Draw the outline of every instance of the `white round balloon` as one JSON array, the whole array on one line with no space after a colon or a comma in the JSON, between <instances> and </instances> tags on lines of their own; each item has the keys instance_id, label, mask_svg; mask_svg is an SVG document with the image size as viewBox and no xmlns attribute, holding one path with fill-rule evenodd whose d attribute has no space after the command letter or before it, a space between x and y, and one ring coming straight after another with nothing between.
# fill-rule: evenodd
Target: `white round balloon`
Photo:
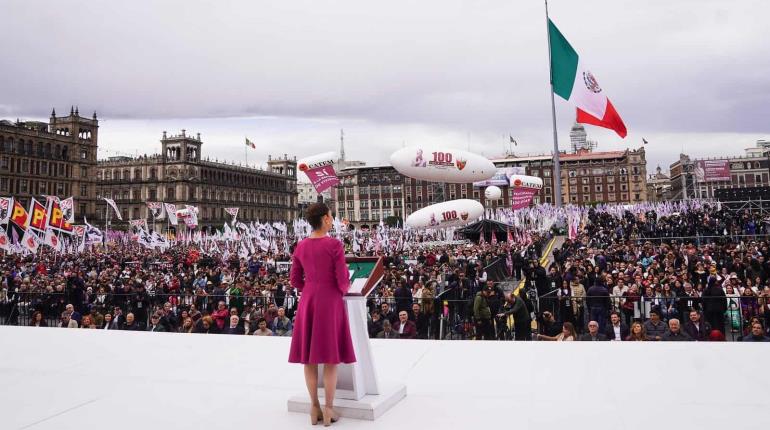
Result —
<instances>
[{"instance_id":1,"label":"white round balloon","mask_svg":"<svg viewBox=\"0 0 770 430\"><path fill-rule=\"evenodd\" d=\"M487 186L484 193L485 199L490 200L496 200L501 198L502 194L502 193L501 189L497 186Z\"/></svg>"}]
</instances>

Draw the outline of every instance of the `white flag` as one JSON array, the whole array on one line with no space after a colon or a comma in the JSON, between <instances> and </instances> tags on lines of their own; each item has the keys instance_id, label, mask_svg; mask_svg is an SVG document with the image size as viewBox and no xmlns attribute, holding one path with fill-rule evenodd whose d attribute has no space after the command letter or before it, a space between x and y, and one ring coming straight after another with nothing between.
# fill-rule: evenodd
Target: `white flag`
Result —
<instances>
[{"instance_id":1,"label":"white flag","mask_svg":"<svg viewBox=\"0 0 770 430\"><path fill-rule=\"evenodd\" d=\"M109 198L104 198L104 199L109 206L113 209L118 219L122 221L122 217L114 200Z\"/></svg>"},{"instance_id":2,"label":"white flag","mask_svg":"<svg viewBox=\"0 0 770 430\"><path fill-rule=\"evenodd\" d=\"M62 244L60 240L51 228L47 228L46 231L43 243L58 251L62 250Z\"/></svg>"},{"instance_id":3,"label":"white flag","mask_svg":"<svg viewBox=\"0 0 770 430\"><path fill-rule=\"evenodd\" d=\"M164 203L164 204L166 215L170 224L175 226L178 225L178 222L176 214L176 205L174 204L168 203Z\"/></svg>"},{"instance_id":4,"label":"white flag","mask_svg":"<svg viewBox=\"0 0 770 430\"><path fill-rule=\"evenodd\" d=\"M27 229L22 239L21 244L23 248L29 250L32 254L36 254L40 244L40 240L35 233L33 233L31 229Z\"/></svg>"}]
</instances>

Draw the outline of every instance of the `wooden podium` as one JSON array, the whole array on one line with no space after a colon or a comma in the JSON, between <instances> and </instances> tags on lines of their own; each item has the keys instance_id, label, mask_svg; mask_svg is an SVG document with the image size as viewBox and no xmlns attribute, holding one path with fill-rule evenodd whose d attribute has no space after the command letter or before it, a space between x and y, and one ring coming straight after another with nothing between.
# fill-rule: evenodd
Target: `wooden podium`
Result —
<instances>
[{"instance_id":1,"label":"wooden podium","mask_svg":"<svg viewBox=\"0 0 770 430\"><path fill-rule=\"evenodd\" d=\"M406 387L402 384L380 384L376 374L370 340L368 334L368 324L366 306L367 297L383 277L384 269L381 257L347 257L346 261L350 272L351 288L344 298L357 363L338 365L338 379L334 405L339 414L344 417L373 420L389 409L406 396ZM309 413L310 407L309 397L305 394L291 397L288 402L288 411ZM319 398L323 399L324 395L322 375L324 365L319 365Z\"/></svg>"}]
</instances>

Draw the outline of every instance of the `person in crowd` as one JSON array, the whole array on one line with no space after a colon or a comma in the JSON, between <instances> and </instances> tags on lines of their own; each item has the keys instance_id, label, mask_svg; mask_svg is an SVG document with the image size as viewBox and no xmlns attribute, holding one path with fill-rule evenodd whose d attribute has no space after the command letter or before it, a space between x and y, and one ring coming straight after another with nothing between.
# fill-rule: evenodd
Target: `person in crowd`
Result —
<instances>
[{"instance_id":1,"label":"person in crowd","mask_svg":"<svg viewBox=\"0 0 770 430\"><path fill-rule=\"evenodd\" d=\"M589 321L588 326L588 332L583 334L580 338L580 341L606 341L608 340L606 335L599 332L599 325L597 321Z\"/></svg>"},{"instance_id":2,"label":"person in crowd","mask_svg":"<svg viewBox=\"0 0 770 430\"><path fill-rule=\"evenodd\" d=\"M370 338L374 338L382 331L382 327L385 320L381 318L380 310L376 308L371 312L371 315L367 322L368 324L368 333Z\"/></svg>"},{"instance_id":3,"label":"person in crowd","mask_svg":"<svg viewBox=\"0 0 770 430\"><path fill-rule=\"evenodd\" d=\"M91 315L84 315L81 320L81 324L80 328L91 329L95 329L96 327L95 323L94 323L92 318Z\"/></svg>"},{"instance_id":4,"label":"person in crowd","mask_svg":"<svg viewBox=\"0 0 770 430\"><path fill-rule=\"evenodd\" d=\"M586 303L586 290L584 286L576 276L570 282L570 293L572 300L572 308L574 315L574 320L578 327L582 330L582 327L585 323L586 314L585 310L587 306Z\"/></svg>"},{"instance_id":5,"label":"person in crowd","mask_svg":"<svg viewBox=\"0 0 770 430\"><path fill-rule=\"evenodd\" d=\"M695 341L708 341L708 338L711 331L711 328L709 324L703 320L699 311L693 309L689 313L689 321L685 325L684 331Z\"/></svg>"},{"instance_id":6,"label":"person in crowd","mask_svg":"<svg viewBox=\"0 0 770 430\"><path fill-rule=\"evenodd\" d=\"M387 302L383 302L381 305L381 310L380 314L381 318L388 320L392 325L398 320L398 316L395 312L391 310L390 304Z\"/></svg>"},{"instance_id":7,"label":"person in crowd","mask_svg":"<svg viewBox=\"0 0 770 430\"><path fill-rule=\"evenodd\" d=\"M110 329L117 330L121 330L125 322L125 317L123 314L122 309L118 306L113 307L113 315Z\"/></svg>"},{"instance_id":8,"label":"person in crowd","mask_svg":"<svg viewBox=\"0 0 770 430\"><path fill-rule=\"evenodd\" d=\"M473 313L476 324L477 340L494 340L494 328L492 322L492 315L488 300L492 293L493 289L490 285L476 294L473 306Z\"/></svg>"},{"instance_id":9,"label":"person in crowd","mask_svg":"<svg viewBox=\"0 0 770 430\"><path fill-rule=\"evenodd\" d=\"M600 330L604 331L606 327L607 316L610 306L610 299L608 290L604 285L597 283L588 289L586 301L587 301L589 312L589 318L599 323Z\"/></svg>"},{"instance_id":10,"label":"person in crowd","mask_svg":"<svg viewBox=\"0 0 770 430\"><path fill-rule=\"evenodd\" d=\"M727 310L727 296L725 291L722 286L717 283L717 278L713 276L709 276L707 283L707 287L703 290L702 299L703 311L706 321L710 327L723 331L725 330L725 314Z\"/></svg>"},{"instance_id":11,"label":"person in crowd","mask_svg":"<svg viewBox=\"0 0 770 430\"><path fill-rule=\"evenodd\" d=\"M167 332L166 328L161 322L162 316L160 312L156 312L151 315L150 319L150 323L148 327L147 326L147 331L154 332Z\"/></svg>"},{"instance_id":12,"label":"person in crowd","mask_svg":"<svg viewBox=\"0 0 770 430\"><path fill-rule=\"evenodd\" d=\"M406 311L400 311L399 314L399 321L393 326L393 330L397 333L401 339L412 339L416 338L417 334L417 329L415 323L408 319L408 315Z\"/></svg>"},{"instance_id":13,"label":"person in crowd","mask_svg":"<svg viewBox=\"0 0 770 430\"><path fill-rule=\"evenodd\" d=\"M770 342L770 337L766 336L764 328L762 324L759 320L754 320L751 325L751 333L748 335L743 337L743 342Z\"/></svg>"},{"instance_id":14,"label":"person in crowd","mask_svg":"<svg viewBox=\"0 0 770 430\"><path fill-rule=\"evenodd\" d=\"M216 325L212 317L208 315L203 317L197 322L193 332L203 334L214 334L218 333Z\"/></svg>"},{"instance_id":15,"label":"person in crowd","mask_svg":"<svg viewBox=\"0 0 770 430\"><path fill-rule=\"evenodd\" d=\"M113 317L112 313L108 312L104 315L104 318L101 327L97 327L104 330L111 330L115 329L113 325Z\"/></svg>"},{"instance_id":16,"label":"person in crowd","mask_svg":"<svg viewBox=\"0 0 770 430\"><path fill-rule=\"evenodd\" d=\"M496 316L499 318L513 316L514 324L514 340L526 341L531 340L531 319L529 311L523 299L518 296L514 293L506 294L506 300L501 310L503 311Z\"/></svg>"},{"instance_id":17,"label":"person in crowd","mask_svg":"<svg viewBox=\"0 0 770 430\"><path fill-rule=\"evenodd\" d=\"M48 327L47 323L43 317L43 315L41 311L35 311L32 316L32 320L31 321L30 326L35 327Z\"/></svg>"},{"instance_id":18,"label":"person in crowd","mask_svg":"<svg viewBox=\"0 0 770 430\"><path fill-rule=\"evenodd\" d=\"M546 311L542 313L542 333L550 337L555 337L562 333L563 329L563 324L556 321L554 315L550 311Z\"/></svg>"},{"instance_id":19,"label":"person in crowd","mask_svg":"<svg viewBox=\"0 0 770 430\"><path fill-rule=\"evenodd\" d=\"M257 329L253 334L253 335L260 336L272 336L274 335L273 331L268 328L268 326L267 322L265 318L260 318L257 322Z\"/></svg>"},{"instance_id":20,"label":"person in crowd","mask_svg":"<svg viewBox=\"0 0 770 430\"><path fill-rule=\"evenodd\" d=\"M562 332L555 336L550 336L543 334L538 334L538 340L555 341L573 341L577 340L577 335L575 331L574 327L571 323L567 322L563 324Z\"/></svg>"},{"instance_id":21,"label":"person in crowd","mask_svg":"<svg viewBox=\"0 0 770 430\"><path fill-rule=\"evenodd\" d=\"M417 338L422 339L428 339L429 321L428 315L423 312L419 303L415 303L412 305L412 309L409 315L409 320L414 322L417 332Z\"/></svg>"},{"instance_id":22,"label":"person in crowd","mask_svg":"<svg viewBox=\"0 0 770 430\"><path fill-rule=\"evenodd\" d=\"M63 313L62 311L59 327L64 328L78 328L79 326L76 320L72 319L72 314L69 312L65 310Z\"/></svg>"},{"instance_id":23,"label":"person in crowd","mask_svg":"<svg viewBox=\"0 0 770 430\"><path fill-rule=\"evenodd\" d=\"M222 332L223 334L238 335L244 335L245 333L243 326L240 325L240 318L236 315L232 315L229 319L229 323L227 327L226 326Z\"/></svg>"},{"instance_id":24,"label":"person in crowd","mask_svg":"<svg viewBox=\"0 0 770 430\"><path fill-rule=\"evenodd\" d=\"M653 308L650 312L650 319L645 321L643 325L644 330L649 340L661 341L662 337L666 332L668 327L666 323L662 321L659 308Z\"/></svg>"},{"instance_id":25,"label":"person in crowd","mask_svg":"<svg viewBox=\"0 0 770 430\"><path fill-rule=\"evenodd\" d=\"M195 327L195 326L192 319L188 315L183 321L182 325L180 326L178 331L181 333L194 333Z\"/></svg>"},{"instance_id":26,"label":"person in crowd","mask_svg":"<svg viewBox=\"0 0 770 430\"><path fill-rule=\"evenodd\" d=\"M134 331L144 331L138 322L137 322L133 313L129 312L126 316L121 330Z\"/></svg>"},{"instance_id":27,"label":"person in crowd","mask_svg":"<svg viewBox=\"0 0 770 430\"><path fill-rule=\"evenodd\" d=\"M211 313L211 317L214 321L217 326L218 331L224 330L225 322L229 319L230 313L226 307L226 303L222 300L220 300L217 305L217 309Z\"/></svg>"},{"instance_id":28,"label":"person in crowd","mask_svg":"<svg viewBox=\"0 0 770 430\"><path fill-rule=\"evenodd\" d=\"M291 336L292 332L292 322L286 315L285 310L282 306L277 309L277 315L272 324L271 329L276 336Z\"/></svg>"},{"instance_id":29,"label":"person in crowd","mask_svg":"<svg viewBox=\"0 0 770 430\"><path fill-rule=\"evenodd\" d=\"M629 328L622 321L619 312L612 312L610 315L610 323L605 330L605 334L608 340L613 341L623 341L628 337L629 333Z\"/></svg>"},{"instance_id":30,"label":"person in crowd","mask_svg":"<svg viewBox=\"0 0 770 430\"><path fill-rule=\"evenodd\" d=\"M669 330L662 336L661 341L692 341L693 339L685 332L681 330L680 321L674 318L669 320Z\"/></svg>"},{"instance_id":31,"label":"person in crowd","mask_svg":"<svg viewBox=\"0 0 770 430\"><path fill-rule=\"evenodd\" d=\"M630 333L625 339L627 341L648 341L649 339L646 333L644 326L638 321L634 321L631 326Z\"/></svg>"},{"instance_id":32,"label":"person in crowd","mask_svg":"<svg viewBox=\"0 0 770 430\"><path fill-rule=\"evenodd\" d=\"M391 324L389 320L386 319L382 321L382 330L376 336L376 338L383 339L395 339L400 338L399 333L393 330Z\"/></svg>"}]
</instances>

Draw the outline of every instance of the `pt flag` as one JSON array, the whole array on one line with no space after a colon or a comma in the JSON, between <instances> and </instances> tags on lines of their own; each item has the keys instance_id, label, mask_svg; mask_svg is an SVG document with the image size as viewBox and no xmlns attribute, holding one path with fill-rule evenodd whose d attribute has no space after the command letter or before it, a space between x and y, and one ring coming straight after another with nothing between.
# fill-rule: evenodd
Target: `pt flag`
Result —
<instances>
[{"instance_id":1,"label":"pt flag","mask_svg":"<svg viewBox=\"0 0 770 430\"><path fill-rule=\"evenodd\" d=\"M614 130L621 137L625 137L627 133L626 126L612 104L604 93L596 78L552 21L548 19L548 26L550 45L551 69L551 81L554 93L575 105L577 109L577 122L594 125Z\"/></svg>"}]
</instances>

